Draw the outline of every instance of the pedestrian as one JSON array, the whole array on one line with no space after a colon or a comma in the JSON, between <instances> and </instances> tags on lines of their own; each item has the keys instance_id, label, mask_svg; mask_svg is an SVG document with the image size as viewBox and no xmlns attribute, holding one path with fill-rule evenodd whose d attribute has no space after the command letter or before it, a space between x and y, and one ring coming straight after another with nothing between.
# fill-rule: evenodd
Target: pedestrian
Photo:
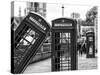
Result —
<instances>
[{"instance_id":1,"label":"pedestrian","mask_svg":"<svg viewBox=\"0 0 100 75\"><path fill-rule=\"evenodd\" d=\"M79 51L81 51L81 43L79 43Z\"/></svg>"},{"instance_id":2,"label":"pedestrian","mask_svg":"<svg viewBox=\"0 0 100 75\"><path fill-rule=\"evenodd\" d=\"M78 43L77 44L77 50L80 56L81 54L81 42L80 42Z\"/></svg>"},{"instance_id":3,"label":"pedestrian","mask_svg":"<svg viewBox=\"0 0 100 75\"><path fill-rule=\"evenodd\" d=\"M82 53L81 54L83 54L83 53L86 54L86 45L85 40L82 45Z\"/></svg>"}]
</instances>

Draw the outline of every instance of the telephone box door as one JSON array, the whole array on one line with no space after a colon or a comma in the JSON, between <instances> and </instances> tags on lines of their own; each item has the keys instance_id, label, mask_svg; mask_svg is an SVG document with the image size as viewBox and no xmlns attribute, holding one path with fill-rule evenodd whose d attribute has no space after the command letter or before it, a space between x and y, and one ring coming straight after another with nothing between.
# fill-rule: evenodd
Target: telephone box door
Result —
<instances>
[{"instance_id":1,"label":"telephone box door","mask_svg":"<svg viewBox=\"0 0 100 75\"><path fill-rule=\"evenodd\" d=\"M55 71L61 71L68 70L72 70L76 69L76 64L75 66L76 62L76 53L73 48L74 48L75 43L74 42L74 36L72 35L74 35L72 31L71 30L67 31L65 30L64 32L64 29L62 33L62 31L54 31L52 34L52 38L55 38L51 41L53 42L53 46L52 44L54 51L53 49L52 58L53 58L52 61L52 70Z\"/></svg>"}]
</instances>

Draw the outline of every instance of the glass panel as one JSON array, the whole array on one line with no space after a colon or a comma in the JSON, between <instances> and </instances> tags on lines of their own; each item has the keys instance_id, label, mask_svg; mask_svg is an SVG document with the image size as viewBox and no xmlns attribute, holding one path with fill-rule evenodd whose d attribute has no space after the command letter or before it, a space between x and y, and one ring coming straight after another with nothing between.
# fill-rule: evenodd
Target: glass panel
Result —
<instances>
[{"instance_id":1,"label":"glass panel","mask_svg":"<svg viewBox=\"0 0 100 75\"><path fill-rule=\"evenodd\" d=\"M37 38L38 40L39 34L34 31L29 29L25 35L24 36L25 39L29 42L33 44L35 43L35 42Z\"/></svg>"},{"instance_id":2,"label":"glass panel","mask_svg":"<svg viewBox=\"0 0 100 75\"><path fill-rule=\"evenodd\" d=\"M93 37L89 37L89 41L93 41Z\"/></svg>"},{"instance_id":3,"label":"glass panel","mask_svg":"<svg viewBox=\"0 0 100 75\"><path fill-rule=\"evenodd\" d=\"M72 68L70 68L71 66L71 57L70 53L71 49L70 51L71 47L71 40L70 33L66 32L68 33L57 33L59 32L55 33L55 38L56 36L55 41L55 47L56 53L55 54L56 58L59 58L56 60L60 60L55 63L59 63L59 64L60 68L59 66L60 70L68 70Z\"/></svg>"},{"instance_id":4,"label":"glass panel","mask_svg":"<svg viewBox=\"0 0 100 75\"><path fill-rule=\"evenodd\" d=\"M33 46L31 45L35 43L36 39L38 39L39 36L40 35L33 30L29 29L28 30L24 32L26 32L22 37L21 35L21 39L17 45L15 50L14 59L14 63L18 65L19 63L20 65L20 63L26 55L27 53L30 49L31 46Z\"/></svg>"},{"instance_id":5,"label":"glass panel","mask_svg":"<svg viewBox=\"0 0 100 75\"><path fill-rule=\"evenodd\" d=\"M22 39L21 39L19 43L18 42L17 46L15 50L14 59L14 63L16 64L20 64L20 63L25 55L24 55L27 51L29 45L30 45L26 40Z\"/></svg>"},{"instance_id":6,"label":"glass panel","mask_svg":"<svg viewBox=\"0 0 100 75\"><path fill-rule=\"evenodd\" d=\"M89 50L89 54L92 55L93 53L93 45L90 45Z\"/></svg>"},{"instance_id":7,"label":"glass panel","mask_svg":"<svg viewBox=\"0 0 100 75\"><path fill-rule=\"evenodd\" d=\"M38 40L39 35L36 33L35 32L33 36L32 34L33 39L32 44L34 44L36 40L37 38Z\"/></svg>"},{"instance_id":8,"label":"glass panel","mask_svg":"<svg viewBox=\"0 0 100 75\"><path fill-rule=\"evenodd\" d=\"M31 43L33 39L30 35L28 35L24 38Z\"/></svg>"}]
</instances>

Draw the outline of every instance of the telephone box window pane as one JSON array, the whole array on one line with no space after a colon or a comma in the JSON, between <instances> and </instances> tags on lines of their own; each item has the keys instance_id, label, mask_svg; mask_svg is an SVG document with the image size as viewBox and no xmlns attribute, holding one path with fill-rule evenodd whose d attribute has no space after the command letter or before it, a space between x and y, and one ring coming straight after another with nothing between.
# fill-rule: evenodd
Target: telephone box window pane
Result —
<instances>
[{"instance_id":1,"label":"telephone box window pane","mask_svg":"<svg viewBox=\"0 0 100 75\"><path fill-rule=\"evenodd\" d=\"M39 34L34 31L30 29L28 29L20 41L17 45L15 50L14 61L14 65L17 64L17 65L20 64L20 63L26 55L26 54L28 51L28 50L31 46L31 45L35 43L36 39L38 39L39 35Z\"/></svg>"},{"instance_id":2,"label":"telephone box window pane","mask_svg":"<svg viewBox=\"0 0 100 75\"><path fill-rule=\"evenodd\" d=\"M62 70L70 70L70 67L71 67L71 56L70 56L70 49L71 49L71 38L70 38L70 33L67 32L67 33L63 33L63 32L59 33L58 37L55 39L55 45L57 43L57 45L56 46L58 47L58 44L60 45L59 50L57 49L56 55L59 54L59 57L56 56L56 58L58 58L60 61L59 61L60 64L59 65L60 65L60 69L62 71ZM60 35L60 38L59 38L59 35ZM59 44L59 41L60 41L60 44ZM58 41L58 42L57 42ZM56 50L56 49L55 50ZM60 54L59 53L60 53Z\"/></svg>"},{"instance_id":3,"label":"telephone box window pane","mask_svg":"<svg viewBox=\"0 0 100 75\"><path fill-rule=\"evenodd\" d=\"M26 46L30 44L30 43L25 40L23 40L23 45L27 45Z\"/></svg>"},{"instance_id":4,"label":"telephone box window pane","mask_svg":"<svg viewBox=\"0 0 100 75\"><path fill-rule=\"evenodd\" d=\"M25 39L31 43L33 39L31 36L27 35Z\"/></svg>"},{"instance_id":5,"label":"telephone box window pane","mask_svg":"<svg viewBox=\"0 0 100 75\"><path fill-rule=\"evenodd\" d=\"M93 45L90 45L89 50L89 54L92 55L93 53Z\"/></svg>"},{"instance_id":6,"label":"telephone box window pane","mask_svg":"<svg viewBox=\"0 0 100 75\"><path fill-rule=\"evenodd\" d=\"M15 50L16 50L16 53L20 53L25 52L25 51L28 47L30 45L26 40L22 39L21 40L18 44Z\"/></svg>"},{"instance_id":7,"label":"telephone box window pane","mask_svg":"<svg viewBox=\"0 0 100 75\"><path fill-rule=\"evenodd\" d=\"M71 46L72 48L71 43L71 33L69 32L55 32L55 33L54 37L55 36L54 40L55 48L54 46L55 50L55 54L54 52L55 60L55 64L57 64L57 71L60 71L58 70L62 71L67 70L71 70L71 65L72 67L71 62Z\"/></svg>"},{"instance_id":8,"label":"telephone box window pane","mask_svg":"<svg viewBox=\"0 0 100 75\"><path fill-rule=\"evenodd\" d=\"M93 41L93 37L89 37L89 41Z\"/></svg>"},{"instance_id":9,"label":"telephone box window pane","mask_svg":"<svg viewBox=\"0 0 100 75\"><path fill-rule=\"evenodd\" d=\"M35 43L35 42L37 38L38 40L39 34L34 31L29 29L25 35L24 36L25 39L29 42L33 44Z\"/></svg>"},{"instance_id":10,"label":"telephone box window pane","mask_svg":"<svg viewBox=\"0 0 100 75\"><path fill-rule=\"evenodd\" d=\"M35 33L35 31L31 30L29 33L29 35L34 35Z\"/></svg>"},{"instance_id":11,"label":"telephone box window pane","mask_svg":"<svg viewBox=\"0 0 100 75\"><path fill-rule=\"evenodd\" d=\"M29 41L28 43L25 39L21 39L19 43L17 44L24 45L29 45Z\"/></svg>"},{"instance_id":12,"label":"telephone box window pane","mask_svg":"<svg viewBox=\"0 0 100 75\"><path fill-rule=\"evenodd\" d=\"M34 32L35 33L31 35L33 38L32 43L33 45L38 38L39 36L39 34Z\"/></svg>"},{"instance_id":13,"label":"telephone box window pane","mask_svg":"<svg viewBox=\"0 0 100 75\"><path fill-rule=\"evenodd\" d=\"M70 33L60 33L60 39L61 37L60 42L61 43L71 43L70 38Z\"/></svg>"}]
</instances>

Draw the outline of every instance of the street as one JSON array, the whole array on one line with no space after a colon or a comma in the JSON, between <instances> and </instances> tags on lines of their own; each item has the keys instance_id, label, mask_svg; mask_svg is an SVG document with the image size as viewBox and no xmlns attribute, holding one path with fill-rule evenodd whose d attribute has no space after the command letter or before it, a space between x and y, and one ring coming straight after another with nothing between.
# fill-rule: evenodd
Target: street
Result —
<instances>
[{"instance_id":1,"label":"street","mask_svg":"<svg viewBox=\"0 0 100 75\"><path fill-rule=\"evenodd\" d=\"M51 72L51 58L45 60L35 63L34 63L28 66L24 72L25 73L32 73L45 72ZM86 55L81 55L83 56L78 56L78 70L86 70L97 69L97 57L95 58L86 58Z\"/></svg>"}]
</instances>

